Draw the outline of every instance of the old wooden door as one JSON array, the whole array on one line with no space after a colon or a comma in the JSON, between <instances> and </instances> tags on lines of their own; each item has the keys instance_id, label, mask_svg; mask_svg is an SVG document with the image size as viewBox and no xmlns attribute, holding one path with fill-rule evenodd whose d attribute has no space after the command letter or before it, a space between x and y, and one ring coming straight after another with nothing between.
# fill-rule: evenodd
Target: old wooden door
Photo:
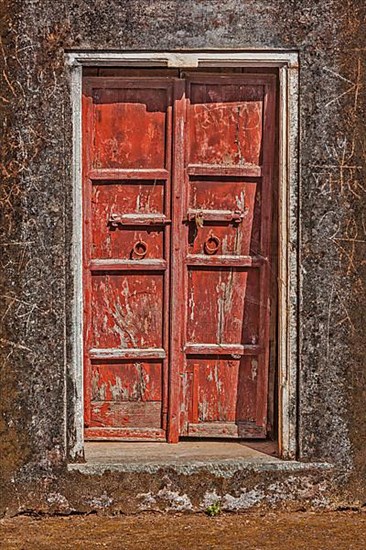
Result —
<instances>
[{"instance_id":1,"label":"old wooden door","mask_svg":"<svg viewBox=\"0 0 366 550\"><path fill-rule=\"evenodd\" d=\"M275 108L275 77L271 75L184 74L179 78L85 78L83 93L84 271L84 352L85 422L86 437L97 439L166 439L174 443L180 436L211 437L266 437L268 387L270 250Z\"/></svg>"}]
</instances>

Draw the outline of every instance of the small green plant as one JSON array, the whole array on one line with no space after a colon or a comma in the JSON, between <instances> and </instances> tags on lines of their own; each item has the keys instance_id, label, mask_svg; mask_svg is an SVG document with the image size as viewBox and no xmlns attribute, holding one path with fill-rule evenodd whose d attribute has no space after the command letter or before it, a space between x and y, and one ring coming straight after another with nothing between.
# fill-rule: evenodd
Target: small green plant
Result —
<instances>
[{"instance_id":1,"label":"small green plant","mask_svg":"<svg viewBox=\"0 0 366 550\"><path fill-rule=\"evenodd\" d=\"M221 506L219 501L216 502L208 506L205 512L208 516L213 517L219 515L221 511Z\"/></svg>"}]
</instances>

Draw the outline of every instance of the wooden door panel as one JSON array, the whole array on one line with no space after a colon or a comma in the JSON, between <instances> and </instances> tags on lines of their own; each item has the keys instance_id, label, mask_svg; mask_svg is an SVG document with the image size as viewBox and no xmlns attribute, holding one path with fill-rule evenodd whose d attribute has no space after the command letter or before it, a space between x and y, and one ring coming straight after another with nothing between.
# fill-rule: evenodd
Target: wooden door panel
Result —
<instances>
[{"instance_id":1,"label":"wooden door panel","mask_svg":"<svg viewBox=\"0 0 366 550\"><path fill-rule=\"evenodd\" d=\"M92 362L92 378L91 382L92 388L92 401L156 401L160 402L162 399L162 366L161 362L153 361L117 361L119 362L96 363Z\"/></svg>"},{"instance_id":2,"label":"wooden door panel","mask_svg":"<svg viewBox=\"0 0 366 550\"><path fill-rule=\"evenodd\" d=\"M233 344L240 344L242 339L243 316L245 312L244 304L246 292L247 271L232 269L201 269L193 268L188 271L188 305L187 338L188 342L196 343Z\"/></svg>"},{"instance_id":3,"label":"wooden door panel","mask_svg":"<svg viewBox=\"0 0 366 550\"><path fill-rule=\"evenodd\" d=\"M92 348L117 348L122 350L128 348L162 348L163 320L162 312L163 302L163 275L140 274L106 274L100 273L94 275L92 281L92 294L91 307L93 312L92 321L92 336L91 340Z\"/></svg>"},{"instance_id":4,"label":"wooden door panel","mask_svg":"<svg viewBox=\"0 0 366 550\"><path fill-rule=\"evenodd\" d=\"M189 422L195 424L201 422L234 422L236 418L236 397L238 377L238 365L239 361L230 359L206 357L207 358L200 358L188 359L187 364L187 370L191 375L191 390L188 394L188 398L193 402L187 406L190 411Z\"/></svg>"},{"instance_id":5,"label":"wooden door panel","mask_svg":"<svg viewBox=\"0 0 366 550\"><path fill-rule=\"evenodd\" d=\"M258 385L258 378L261 382L260 370L264 368L263 359L260 355L242 356L239 369L236 411L236 418L238 422L248 422L253 424L257 424L258 409L258 393L257 389Z\"/></svg>"},{"instance_id":6,"label":"wooden door panel","mask_svg":"<svg viewBox=\"0 0 366 550\"><path fill-rule=\"evenodd\" d=\"M220 238L219 248L216 254L241 255L259 254L260 242L261 194L260 181L241 181L234 178L212 178L191 179L189 187L189 201L190 209L203 212L203 217L211 211L226 211L220 221L220 214L217 214L217 221L210 220L198 231L194 231L194 225L191 230L196 234L189 240L190 247L189 254L204 254L204 244L211 231ZM224 218L230 213L239 213L242 217L239 224L225 223Z\"/></svg>"},{"instance_id":7,"label":"wooden door panel","mask_svg":"<svg viewBox=\"0 0 366 550\"><path fill-rule=\"evenodd\" d=\"M160 78L153 79L135 78L92 78L85 79L83 94L84 253L84 292L85 314L84 318L85 358L85 433L88 438L102 439L109 438L165 439L167 416L169 340L168 336L170 219L171 145L173 79Z\"/></svg>"},{"instance_id":8,"label":"wooden door panel","mask_svg":"<svg viewBox=\"0 0 366 550\"><path fill-rule=\"evenodd\" d=\"M269 226L271 213L275 102L275 78L268 75L211 75L187 74L187 93L185 153L182 174L185 183L182 203L174 212L181 224L172 228L181 232L180 260L182 271L178 285L184 292L179 345L184 351L180 364L183 379L181 399L185 404L179 415L181 435L204 437L266 437L267 407L270 246Z\"/></svg>"},{"instance_id":9,"label":"wooden door panel","mask_svg":"<svg viewBox=\"0 0 366 550\"><path fill-rule=\"evenodd\" d=\"M164 244L163 240L164 232L162 227L151 225L134 226L139 214L146 217L150 214L159 215L161 220L164 215L164 181L149 180L145 181L135 180L136 181L104 182L94 182L92 190L92 247L91 254L92 258L134 258L133 247L136 242L140 240L144 241L148 246L145 258L164 258ZM121 223L114 222L110 215L121 216ZM136 214L135 220L132 218Z\"/></svg>"},{"instance_id":10,"label":"wooden door panel","mask_svg":"<svg viewBox=\"0 0 366 550\"><path fill-rule=\"evenodd\" d=\"M156 428L160 428L161 424L161 402L122 402L104 401L100 402L94 401L91 404L91 423L97 428L132 428L130 427L145 429ZM113 431L108 435L113 438Z\"/></svg>"},{"instance_id":11,"label":"wooden door panel","mask_svg":"<svg viewBox=\"0 0 366 550\"><path fill-rule=\"evenodd\" d=\"M189 97L190 101L188 116L190 121L189 132L189 155L190 163L198 164L235 165L252 164L259 165L262 140L263 100L264 92L262 86L245 86L240 78L235 84L235 78L219 77L214 81L209 79L206 83L191 81Z\"/></svg>"},{"instance_id":12,"label":"wooden door panel","mask_svg":"<svg viewBox=\"0 0 366 550\"><path fill-rule=\"evenodd\" d=\"M128 87L111 87L116 81L105 79L103 88L93 87L94 115L93 167L98 168L121 168L128 169L151 168L165 167L165 137L167 121L167 89L154 87L139 89L134 81L129 82Z\"/></svg>"},{"instance_id":13,"label":"wooden door panel","mask_svg":"<svg viewBox=\"0 0 366 550\"><path fill-rule=\"evenodd\" d=\"M147 248L144 260L155 259L164 259L164 230L156 228L125 226L122 231L120 227L112 228L107 231L104 239L99 238L102 233L104 225L99 232L99 223L93 227L92 259L139 259L134 250L135 244L141 242L145 243Z\"/></svg>"}]
</instances>

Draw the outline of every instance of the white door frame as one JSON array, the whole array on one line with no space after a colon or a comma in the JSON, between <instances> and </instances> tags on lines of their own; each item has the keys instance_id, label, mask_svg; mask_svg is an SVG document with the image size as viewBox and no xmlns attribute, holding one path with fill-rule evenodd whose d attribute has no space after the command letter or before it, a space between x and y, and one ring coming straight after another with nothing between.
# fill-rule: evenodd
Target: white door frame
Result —
<instances>
[{"instance_id":1,"label":"white door frame","mask_svg":"<svg viewBox=\"0 0 366 550\"><path fill-rule=\"evenodd\" d=\"M75 437L70 452L70 459L74 460L83 454L84 442L83 427L83 295L82 272L82 157L81 150L82 128L81 122L82 68L88 66L98 67L181 68L271 67L278 68L280 93L279 102L279 176L278 235L279 239L278 286L278 374L279 400L279 445L281 458L296 459L297 439L297 383L299 364L298 344L299 340L298 321L300 306L300 276L298 246L300 229L298 217L299 195L298 137L299 133L298 108L299 101L298 80L298 53L293 51L238 51L220 50L214 51L171 52L130 52L74 51L66 53L66 62L70 71L73 126L73 233L71 270L73 274L72 362L70 376L74 384L74 423L72 427Z\"/></svg>"}]
</instances>

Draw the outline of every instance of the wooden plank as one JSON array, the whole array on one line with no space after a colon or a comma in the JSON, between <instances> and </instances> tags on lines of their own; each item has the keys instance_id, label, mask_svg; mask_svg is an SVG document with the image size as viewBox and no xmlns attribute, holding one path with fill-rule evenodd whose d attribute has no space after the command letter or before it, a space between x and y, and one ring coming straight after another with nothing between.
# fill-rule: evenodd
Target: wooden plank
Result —
<instances>
[{"instance_id":1,"label":"wooden plank","mask_svg":"<svg viewBox=\"0 0 366 550\"><path fill-rule=\"evenodd\" d=\"M166 356L166 351L162 348L128 348L124 349L118 348L92 348L89 352L89 356L91 360L106 359L152 359L164 359Z\"/></svg>"},{"instance_id":2,"label":"wooden plank","mask_svg":"<svg viewBox=\"0 0 366 550\"><path fill-rule=\"evenodd\" d=\"M165 441L166 437L165 430L161 429L147 428L85 428L85 439L91 441L104 441L108 440L119 441Z\"/></svg>"},{"instance_id":3,"label":"wooden plank","mask_svg":"<svg viewBox=\"0 0 366 550\"><path fill-rule=\"evenodd\" d=\"M139 180L167 180L169 176L168 170L164 169L122 169L100 168L101 169L93 168L88 171L88 177L93 181L98 181Z\"/></svg>"},{"instance_id":4,"label":"wooden plank","mask_svg":"<svg viewBox=\"0 0 366 550\"><path fill-rule=\"evenodd\" d=\"M204 423L190 424L188 426L188 434L190 437L211 438L234 438L238 439L243 438L248 439L252 438L257 439L266 437L266 432L265 428L258 426L253 422L238 423L226 422L202 422Z\"/></svg>"},{"instance_id":5,"label":"wooden plank","mask_svg":"<svg viewBox=\"0 0 366 550\"><path fill-rule=\"evenodd\" d=\"M190 82L204 85L211 84L219 86L222 85L236 86L240 85L245 86L254 86L272 84L276 83L276 75L267 73L265 74L258 73L254 74L246 73L247 74L239 73L232 73L228 74L215 72L188 72L183 72L183 76Z\"/></svg>"},{"instance_id":6,"label":"wooden plank","mask_svg":"<svg viewBox=\"0 0 366 550\"><path fill-rule=\"evenodd\" d=\"M172 189L172 161L173 139L173 115L174 91L173 86L169 87L168 96L167 119L166 132L165 155L165 165L169 174L164 187L164 212L169 221L164 227L163 256L166 260L167 264L167 268L163 274L164 280L163 302L162 306L163 310L163 325L162 344L166 352L166 356L163 361L162 370L162 428L167 431L168 425L169 391L170 355L170 297L171 275L170 265L171 247Z\"/></svg>"},{"instance_id":7,"label":"wooden plank","mask_svg":"<svg viewBox=\"0 0 366 550\"><path fill-rule=\"evenodd\" d=\"M243 177L261 177L262 173L262 169L261 166L253 165L244 165L236 166L238 165L228 166L222 165L200 164L195 165L190 163L187 167L187 172L189 176L220 176Z\"/></svg>"},{"instance_id":8,"label":"wooden plank","mask_svg":"<svg viewBox=\"0 0 366 550\"><path fill-rule=\"evenodd\" d=\"M83 89L90 94L93 90L106 89L125 88L138 90L142 89L147 90L165 90L171 82L172 78L168 76L156 76L152 77L140 76L133 76L120 76L88 77L83 84ZM154 64L153 60L151 64Z\"/></svg>"},{"instance_id":9,"label":"wooden plank","mask_svg":"<svg viewBox=\"0 0 366 550\"><path fill-rule=\"evenodd\" d=\"M199 266L235 267L258 267L267 262L267 258L256 256L250 256L218 255L192 254L188 254L185 261L186 265Z\"/></svg>"},{"instance_id":10,"label":"wooden plank","mask_svg":"<svg viewBox=\"0 0 366 550\"><path fill-rule=\"evenodd\" d=\"M201 343L197 344L191 343L187 343L184 347L185 353L193 355L204 355L208 354L219 355L233 355L237 356L248 355L256 355L260 353L261 349L259 346L255 345L227 344L219 344Z\"/></svg>"},{"instance_id":11,"label":"wooden plank","mask_svg":"<svg viewBox=\"0 0 366 550\"><path fill-rule=\"evenodd\" d=\"M138 270L149 271L165 271L167 268L167 264L166 260L156 259L127 260L113 259L95 259L90 261L89 265L90 271L134 271Z\"/></svg>"},{"instance_id":12,"label":"wooden plank","mask_svg":"<svg viewBox=\"0 0 366 550\"><path fill-rule=\"evenodd\" d=\"M264 111L264 119L263 130L265 138L263 142L263 169L262 192L263 199L261 221L261 254L270 258L272 244L271 239L271 225L273 194L273 176L275 141L276 97L276 82L273 80L265 86ZM259 310L259 343L264 347L264 352L259 358L256 399L256 422L266 429L268 420L268 392L269 360L270 306L270 275L272 267L266 263L260 271L260 300L261 306Z\"/></svg>"},{"instance_id":13,"label":"wooden plank","mask_svg":"<svg viewBox=\"0 0 366 550\"><path fill-rule=\"evenodd\" d=\"M107 360L92 361L92 401L162 401L162 360L143 360L140 358L131 360Z\"/></svg>"},{"instance_id":14,"label":"wooden plank","mask_svg":"<svg viewBox=\"0 0 366 550\"><path fill-rule=\"evenodd\" d=\"M185 82L176 80L174 88L174 96L173 147L173 158L175 159L173 167L172 188L172 245L171 268L173 275L171 289L170 330L170 349L172 360L170 366L169 390L168 432L167 437L169 442L174 443L178 442L181 422L180 410L181 390L181 379L180 375L183 371L184 359L182 352L184 339L183 333L185 325L185 284L184 259L185 253L182 246L186 237L182 223L183 216L186 211L185 204L184 159L185 119L186 111Z\"/></svg>"},{"instance_id":15,"label":"wooden plank","mask_svg":"<svg viewBox=\"0 0 366 550\"><path fill-rule=\"evenodd\" d=\"M137 401L133 402L93 401L91 403L91 422L94 427L115 427L119 428L124 427L155 428L161 428L161 401L153 402L141 402Z\"/></svg>"}]
</instances>

